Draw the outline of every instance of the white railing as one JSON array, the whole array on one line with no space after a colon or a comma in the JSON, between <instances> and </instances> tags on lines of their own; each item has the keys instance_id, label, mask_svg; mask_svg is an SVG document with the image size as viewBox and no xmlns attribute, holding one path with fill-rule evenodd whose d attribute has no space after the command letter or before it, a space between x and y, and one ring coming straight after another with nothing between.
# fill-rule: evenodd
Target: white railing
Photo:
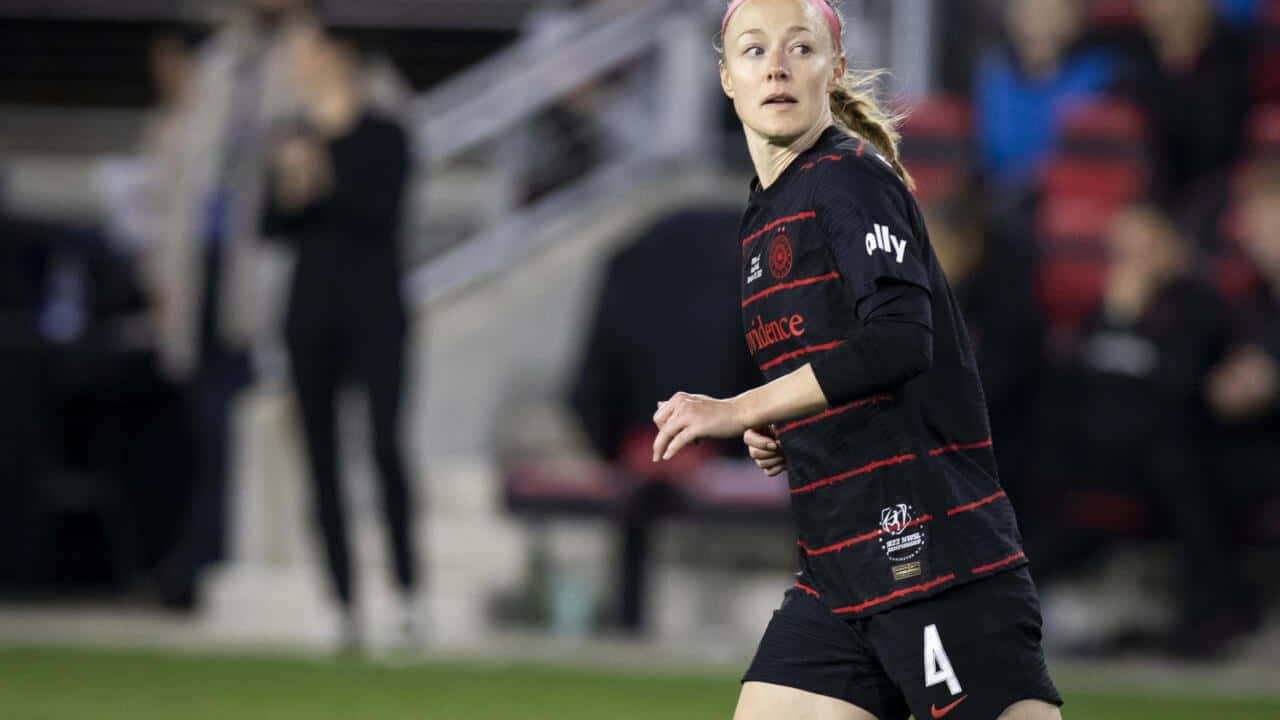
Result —
<instances>
[{"instance_id":1,"label":"white railing","mask_svg":"<svg viewBox=\"0 0 1280 720\"><path fill-rule=\"evenodd\" d=\"M418 139L431 165L441 164L517 125L574 89L635 57L662 41L656 36L663 25L662 19L683 3L666 0L614 0L582 12L557 30L560 42L543 38L526 38L427 93L415 103L413 116L420 118Z\"/></svg>"},{"instance_id":2,"label":"white railing","mask_svg":"<svg viewBox=\"0 0 1280 720\"><path fill-rule=\"evenodd\" d=\"M521 132L538 114L572 92L629 63L650 63L651 78L644 104L655 111L643 142L629 147L530 207L516 208L512 191L483 198L491 224L451 247L432 255L405 278L405 294L413 304L427 303L501 269L534 251L539 231L567 214L584 210L610 195L624 194L628 183L641 181L676 157L690 163L706 158L712 143L705 142L714 120L714 58L702 0L613 0L563 18L551 32L534 34L436 88L415 102L411 116L417 118L416 137L429 173L441 170L465 153L484 147L492 148L490 170L497 178L486 186L510 189L517 164L501 157L503 147L521 148L521 142L503 144L504 135Z\"/></svg>"}]
</instances>

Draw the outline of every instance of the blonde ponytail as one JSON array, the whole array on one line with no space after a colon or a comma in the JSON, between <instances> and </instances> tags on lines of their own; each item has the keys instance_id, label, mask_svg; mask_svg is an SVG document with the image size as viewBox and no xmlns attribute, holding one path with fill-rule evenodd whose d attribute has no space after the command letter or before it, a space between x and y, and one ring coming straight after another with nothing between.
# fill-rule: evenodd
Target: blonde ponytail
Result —
<instances>
[{"instance_id":1,"label":"blonde ponytail","mask_svg":"<svg viewBox=\"0 0 1280 720\"><path fill-rule=\"evenodd\" d=\"M898 147L899 135L895 126L903 119L903 115L890 113L883 109L878 102L876 90L878 81L887 74L883 69L858 73L849 71L828 96L834 121L844 129L869 141L885 158L910 190L915 191L915 181L900 161Z\"/></svg>"}]
</instances>

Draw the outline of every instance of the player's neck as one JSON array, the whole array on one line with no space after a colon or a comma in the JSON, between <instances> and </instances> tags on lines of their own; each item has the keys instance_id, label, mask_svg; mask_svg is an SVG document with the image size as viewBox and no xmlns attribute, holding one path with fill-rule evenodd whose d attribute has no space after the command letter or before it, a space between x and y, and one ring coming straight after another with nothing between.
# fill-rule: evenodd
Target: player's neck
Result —
<instances>
[{"instance_id":1,"label":"player's neck","mask_svg":"<svg viewBox=\"0 0 1280 720\"><path fill-rule=\"evenodd\" d=\"M763 136L744 126L748 148L760 186L765 189L772 185L795 159L814 146L822 134L830 125L830 118L825 122L820 122L801 135L788 141L780 142Z\"/></svg>"}]
</instances>

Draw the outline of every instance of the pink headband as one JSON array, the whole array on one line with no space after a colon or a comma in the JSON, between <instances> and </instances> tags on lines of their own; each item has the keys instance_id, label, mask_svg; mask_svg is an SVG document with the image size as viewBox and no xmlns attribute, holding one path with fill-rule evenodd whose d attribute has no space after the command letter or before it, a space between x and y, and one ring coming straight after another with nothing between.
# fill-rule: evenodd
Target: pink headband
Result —
<instances>
[{"instance_id":1,"label":"pink headband","mask_svg":"<svg viewBox=\"0 0 1280 720\"><path fill-rule=\"evenodd\" d=\"M839 20L831 6L824 0L808 0L808 2L820 11L826 19L831 29L836 46L837 52L842 52L842 44ZM721 34L722 40L729 20L732 15L746 0L733 0L729 6L722 21Z\"/></svg>"}]
</instances>

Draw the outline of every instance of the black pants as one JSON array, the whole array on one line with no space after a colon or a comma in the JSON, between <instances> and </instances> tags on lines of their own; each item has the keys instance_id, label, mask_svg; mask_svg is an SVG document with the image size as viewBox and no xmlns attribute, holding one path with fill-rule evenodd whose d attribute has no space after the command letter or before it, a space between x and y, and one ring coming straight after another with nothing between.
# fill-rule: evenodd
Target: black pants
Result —
<instances>
[{"instance_id":1,"label":"black pants","mask_svg":"<svg viewBox=\"0 0 1280 720\"><path fill-rule=\"evenodd\" d=\"M173 545L157 569L158 578L169 601L185 607L195 600L195 583L200 571L206 566L222 560L225 552L228 484L227 480L231 406L237 394L251 382L252 370L246 353L225 351L204 359L196 374L186 387L184 401L189 433L194 441L195 470L185 513Z\"/></svg>"},{"instance_id":2,"label":"black pants","mask_svg":"<svg viewBox=\"0 0 1280 720\"><path fill-rule=\"evenodd\" d=\"M290 321L287 338L294 385L302 415L316 514L321 526L331 576L338 599L345 608L353 604L351 564L340 485L336 412L337 393L345 378L352 376L367 392L372 424L374 456L381 484L382 505L389 533L397 581L402 590L410 591L416 584L411 522L412 505L399 438L399 418L403 385L404 324L383 321L370 322L362 331L338 327L308 327L305 322Z\"/></svg>"}]
</instances>

